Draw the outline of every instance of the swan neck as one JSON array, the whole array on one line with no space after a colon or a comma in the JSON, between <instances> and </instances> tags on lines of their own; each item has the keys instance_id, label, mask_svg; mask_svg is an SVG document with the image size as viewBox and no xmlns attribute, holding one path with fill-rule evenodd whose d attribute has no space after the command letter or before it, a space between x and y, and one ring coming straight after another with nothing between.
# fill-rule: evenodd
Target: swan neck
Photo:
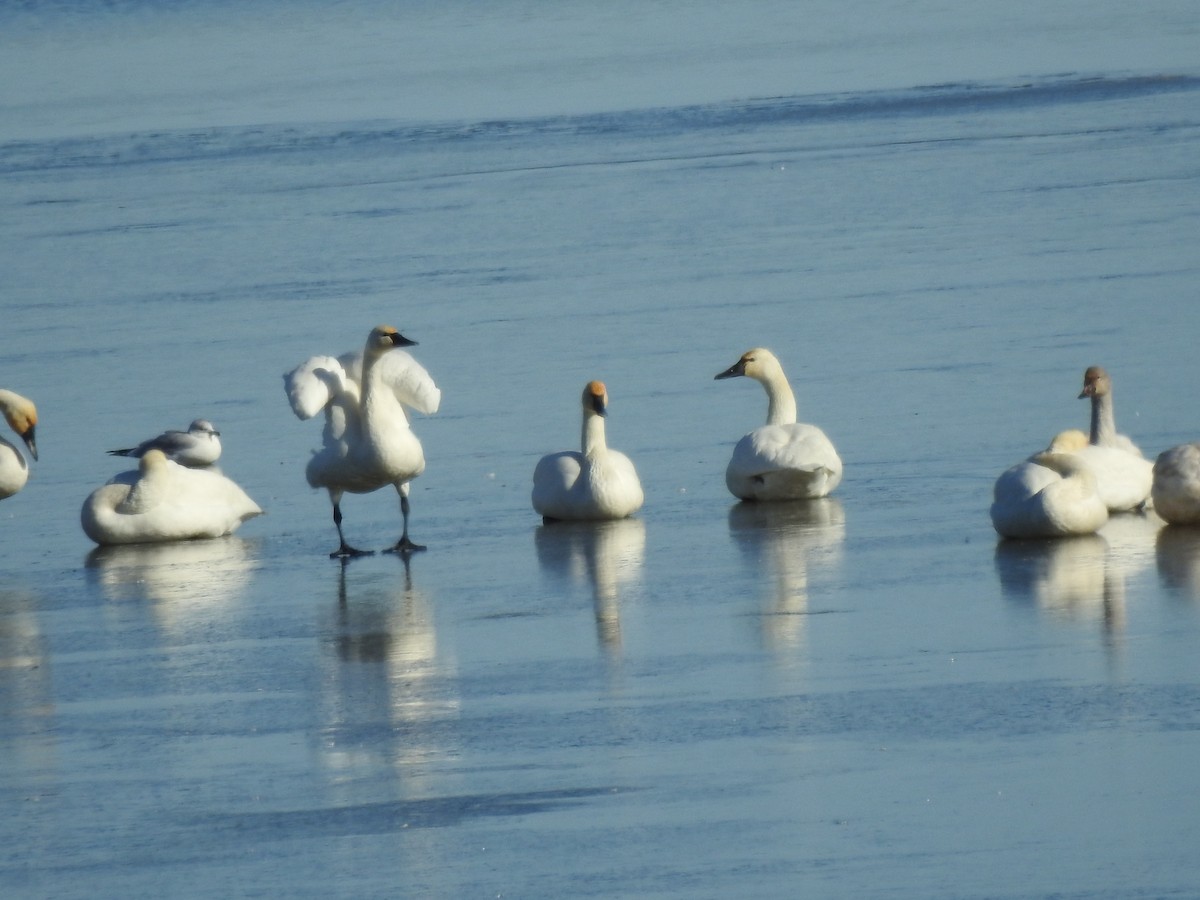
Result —
<instances>
[{"instance_id":1,"label":"swan neck","mask_svg":"<svg viewBox=\"0 0 1200 900\"><path fill-rule=\"evenodd\" d=\"M772 425L780 425L793 424L797 421L797 410L794 394L785 376L782 372L768 374L761 379L767 394L769 402L767 424Z\"/></svg>"},{"instance_id":2,"label":"swan neck","mask_svg":"<svg viewBox=\"0 0 1200 900\"><path fill-rule=\"evenodd\" d=\"M1116 429L1112 398L1110 393L1092 396L1090 441L1091 445L1108 446L1114 444L1117 433Z\"/></svg>"},{"instance_id":3,"label":"swan neck","mask_svg":"<svg viewBox=\"0 0 1200 900\"><path fill-rule=\"evenodd\" d=\"M586 411L583 418L582 433L582 454L588 458L593 458L606 452L607 450L604 418L597 414Z\"/></svg>"}]
</instances>

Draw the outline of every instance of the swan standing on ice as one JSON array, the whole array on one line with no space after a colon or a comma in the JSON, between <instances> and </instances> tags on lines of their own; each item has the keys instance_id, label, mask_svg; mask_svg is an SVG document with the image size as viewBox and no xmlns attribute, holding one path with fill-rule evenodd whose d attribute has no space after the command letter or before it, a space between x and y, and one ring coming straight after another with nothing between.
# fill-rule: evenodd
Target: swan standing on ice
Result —
<instances>
[{"instance_id":1,"label":"swan standing on ice","mask_svg":"<svg viewBox=\"0 0 1200 900\"><path fill-rule=\"evenodd\" d=\"M1070 450L1081 449L1087 439L1081 432L1065 432L1052 443L1050 449L1010 468L999 477L994 486L994 501L989 511L995 530L1005 538L1035 538L1093 534L1109 520L1108 509L1099 494L1095 476L1085 462Z\"/></svg>"},{"instance_id":2,"label":"swan standing on ice","mask_svg":"<svg viewBox=\"0 0 1200 900\"><path fill-rule=\"evenodd\" d=\"M1117 432L1114 417L1111 379L1102 367L1092 366L1086 370L1080 399L1091 399L1091 427L1088 446L1079 450L1078 454L1095 474L1100 495L1111 512L1129 511L1142 508L1150 497L1153 479L1153 464L1143 456L1139 448L1127 437Z\"/></svg>"},{"instance_id":3,"label":"swan standing on ice","mask_svg":"<svg viewBox=\"0 0 1200 900\"><path fill-rule=\"evenodd\" d=\"M325 410L324 446L311 457L305 472L311 487L328 489L340 544L331 557L348 557L371 553L350 547L343 536L340 502L344 492L369 493L391 483L399 493L403 523L402 536L390 551L407 552L426 549L409 539L409 481L424 472L425 464L422 446L410 427L406 406L428 415L437 412L442 394L424 368L408 353L397 348L416 345L390 326L382 325L371 330L362 353L339 357L315 356L284 376L285 388L294 413L304 421Z\"/></svg>"},{"instance_id":4,"label":"swan standing on ice","mask_svg":"<svg viewBox=\"0 0 1200 900\"><path fill-rule=\"evenodd\" d=\"M1156 512L1168 523L1180 525L1200 524L1200 443L1186 443L1166 450L1159 455L1153 466L1152 500Z\"/></svg>"},{"instance_id":5,"label":"swan standing on ice","mask_svg":"<svg viewBox=\"0 0 1200 900\"><path fill-rule=\"evenodd\" d=\"M190 467L202 467L214 464L221 454L220 434L209 420L197 419L192 422L187 431L169 430L134 447L107 451L108 455L139 458L152 449L160 450L172 461Z\"/></svg>"},{"instance_id":6,"label":"swan standing on ice","mask_svg":"<svg viewBox=\"0 0 1200 900\"><path fill-rule=\"evenodd\" d=\"M841 481L843 465L832 443L821 429L811 424L798 423L794 395L781 366L774 354L764 348L756 348L746 352L733 366L714 377L718 379L746 376L759 381L765 388L769 401L767 424L747 433L736 445L726 471L726 484L733 495L744 500L784 500L821 498L829 494Z\"/></svg>"},{"instance_id":7,"label":"swan standing on ice","mask_svg":"<svg viewBox=\"0 0 1200 900\"><path fill-rule=\"evenodd\" d=\"M35 439L35 428L37 421L37 412L33 402L9 390L0 390L0 409L9 425L24 442L34 460L39 459ZM0 499L6 498L20 491L27 482L29 474L28 464L19 449L5 439L0 438Z\"/></svg>"},{"instance_id":8,"label":"swan standing on ice","mask_svg":"<svg viewBox=\"0 0 1200 900\"><path fill-rule=\"evenodd\" d=\"M247 519L262 514L262 510L236 483L216 471L188 468L169 460L161 450L153 449L142 455L138 471L122 473L94 492L85 500L81 512L81 525L89 538L101 545L145 543L219 537L232 533Z\"/></svg>"},{"instance_id":9,"label":"swan standing on ice","mask_svg":"<svg viewBox=\"0 0 1200 900\"><path fill-rule=\"evenodd\" d=\"M644 495L635 467L626 455L607 447L605 431L608 397L605 385L599 381L590 381L582 393L582 451L563 451L542 457L536 465L533 478L532 507L547 520L609 520L627 518L642 506Z\"/></svg>"}]
</instances>

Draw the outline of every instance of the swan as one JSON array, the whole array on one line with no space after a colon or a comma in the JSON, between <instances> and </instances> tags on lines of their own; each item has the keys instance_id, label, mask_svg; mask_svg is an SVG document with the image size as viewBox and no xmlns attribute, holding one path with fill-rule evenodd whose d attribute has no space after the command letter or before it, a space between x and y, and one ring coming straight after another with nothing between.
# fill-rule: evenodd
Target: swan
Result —
<instances>
[{"instance_id":1,"label":"swan","mask_svg":"<svg viewBox=\"0 0 1200 900\"><path fill-rule=\"evenodd\" d=\"M822 430L814 425L797 422L795 399L781 365L774 354L762 347L748 350L731 368L716 375L715 380L747 375L763 384L769 399L767 423L743 436L735 447L726 471L726 485L733 495L744 500L778 500L813 499L827 496L841 482L843 466L834 446Z\"/></svg>"},{"instance_id":2,"label":"swan","mask_svg":"<svg viewBox=\"0 0 1200 900\"><path fill-rule=\"evenodd\" d=\"M155 437L146 440L134 447L107 451L108 455L141 458L150 449L161 449L172 461L191 467L202 467L214 464L221 454L220 434L209 420L197 419L192 422L186 431L169 430Z\"/></svg>"},{"instance_id":3,"label":"swan","mask_svg":"<svg viewBox=\"0 0 1200 900\"><path fill-rule=\"evenodd\" d=\"M35 428L37 421L36 408L32 401L10 390L0 390L0 409L11 428L24 442L34 460L39 459L35 439ZM21 491L30 476L28 464L18 447L0 437L0 500Z\"/></svg>"},{"instance_id":4,"label":"swan","mask_svg":"<svg viewBox=\"0 0 1200 900\"><path fill-rule=\"evenodd\" d=\"M426 549L409 539L409 481L422 473L426 465L421 444L411 429L406 406L428 415L437 412L442 394L424 368L410 354L397 348L416 345L391 326L380 325L370 331L363 352L339 357L314 356L284 376L286 394L297 417L305 421L324 409L325 423L322 448L314 452L305 469L310 486L328 490L340 547L329 556L336 559L368 554L349 545L343 535L340 502L344 492L369 493L391 483L399 493L403 524L402 536L390 550L404 553Z\"/></svg>"},{"instance_id":5,"label":"swan","mask_svg":"<svg viewBox=\"0 0 1200 900\"><path fill-rule=\"evenodd\" d=\"M1005 471L995 482L990 513L994 529L1005 538L1035 538L1093 534L1108 521L1109 511L1098 492L1095 475L1083 460L1068 450L1082 434L1069 432L1056 438L1050 448Z\"/></svg>"},{"instance_id":6,"label":"swan","mask_svg":"<svg viewBox=\"0 0 1200 900\"><path fill-rule=\"evenodd\" d=\"M1200 442L1182 444L1164 451L1158 456L1153 466L1152 500L1155 511L1169 524L1200 524Z\"/></svg>"},{"instance_id":7,"label":"swan","mask_svg":"<svg viewBox=\"0 0 1200 900\"><path fill-rule=\"evenodd\" d=\"M532 506L546 520L609 520L627 518L643 505L644 495L635 467L627 456L607 447L604 421L607 413L608 397L605 385L599 381L590 381L582 392L582 451L564 451L543 456L536 465L533 478Z\"/></svg>"},{"instance_id":8,"label":"swan","mask_svg":"<svg viewBox=\"0 0 1200 900\"><path fill-rule=\"evenodd\" d=\"M1083 389L1078 398L1091 400L1091 425L1088 445L1076 451L1094 473L1100 494L1110 512L1122 512L1143 508L1150 497L1153 480L1153 464L1143 456L1141 451L1127 436L1119 434L1116 429L1113 407L1111 378L1103 368L1093 365L1085 371Z\"/></svg>"},{"instance_id":9,"label":"swan","mask_svg":"<svg viewBox=\"0 0 1200 900\"><path fill-rule=\"evenodd\" d=\"M236 483L216 471L188 468L171 461L161 450L153 449L142 455L138 471L123 472L88 496L81 509L81 524L87 536L100 545L131 544L219 537L233 532L247 519L262 514L262 510Z\"/></svg>"}]
</instances>

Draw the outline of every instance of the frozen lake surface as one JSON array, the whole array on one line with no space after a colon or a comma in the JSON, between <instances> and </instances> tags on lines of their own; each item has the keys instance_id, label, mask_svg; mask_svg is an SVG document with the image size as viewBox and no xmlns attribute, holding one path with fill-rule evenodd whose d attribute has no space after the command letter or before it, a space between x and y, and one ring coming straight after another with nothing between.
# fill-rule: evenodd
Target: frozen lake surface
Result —
<instances>
[{"instance_id":1,"label":"frozen lake surface","mask_svg":"<svg viewBox=\"0 0 1200 900\"><path fill-rule=\"evenodd\" d=\"M1118 424L1150 455L1200 435L1196 411L1200 97L1195 4L1013 3L948 18L941 3L751 3L731 22L723 4L410 4L128 3L96 13L75 2L0 13L0 384L38 402L40 459L24 492L0 503L0 882L4 896L1188 897L1199 894L1200 532L1165 527L1155 515L1117 517L1092 539L999 543L986 515L995 476L1089 414L1077 396L1088 364L1113 373ZM336 562L328 499L302 477L321 427L291 415L279 376L312 354L355 350L377 322L399 326L445 393L440 413L415 421L429 467L412 485L413 535L429 552ZM77 524L83 498L123 466L103 453L203 416L216 422L226 446L221 466L268 511L224 541L95 550ZM712 378L756 344L774 348L795 386L801 418L823 426L845 459L845 480L830 499L810 505L740 506L722 477L733 443L766 416L758 385ZM579 390L595 377L610 389L609 441L637 463L647 502L635 520L592 526L543 527L529 506L530 473L540 454L576 446ZM347 538L380 549L400 534L391 490L345 499Z\"/></svg>"}]
</instances>

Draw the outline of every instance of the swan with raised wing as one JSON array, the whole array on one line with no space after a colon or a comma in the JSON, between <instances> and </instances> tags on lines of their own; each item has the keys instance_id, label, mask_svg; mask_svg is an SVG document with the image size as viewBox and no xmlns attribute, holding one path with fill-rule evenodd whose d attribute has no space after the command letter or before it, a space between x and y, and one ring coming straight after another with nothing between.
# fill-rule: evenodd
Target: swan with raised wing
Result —
<instances>
[{"instance_id":1,"label":"swan with raised wing","mask_svg":"<svg viewBox=\"0 0 1200 900\"><path fill-rule=\"evenodd\" d=\"M10 390L0 390L0 409L9 425L22 440L34 460L39 459L35 438L37 411L32 401ZM22 453L15 445L0 437L0 499L7 498L20 491L27 482L29 475L29 466Z\"/></svg>"},{"instance_id":2,"label":"swan with raised wing","mask_svg":"<svg viewBox=\"0 0 1200 900\"><path fill-rule=\"evenodd\" d=\"M172 461L190 467L203 467L215 463L221 454L220 434L209 420L197 419L192 422L186 431L168 430L133 447L106 451L113 456L141 458L150 449L159 449Z\"/></svg>"},{"instance_id":3,"label":"swan with raised wing","mask_svg":"<svg viewBox=\"0 0 1200 900\"><path fill-rule=\"evenodd\" d=\"M262 509L232 480L214 470L188 468L169 460L161 450L153 449L142 455L138 470L122 473L88 496L81 509L81 525L89 538L101 545L132 544L220 537L233 533L244 521L263 513Z\"/></svg>"},{"instance_id":4,"label":"swan with raised wing","mask_svg":"<svg viewBox=\"0 0 1200 900\"><path fill-rule=\"evenodd\" d=\"M747 376L762 383L769 400L767 423L744 435L736 445L726 471L726 484L732 494L744 500L779 500L812 499L827 496L841 482L843 465L834 445L821 429L814 425L798 422L795 398L781 365L774 353L763 348L754 348L743 354L737 363L714 377L720 379Z\"/></svg>"},{"instance_id":5,"label":"swan with raised wing","mask_svg":"<svg viewBox=\"0 0 1200 900\"><path fill-rule=\"evenodd\" d=\"M640 508L644 499L643 491L634 465L626 455L607 447L605 425L609 394L601 381L590 381L582 392L582 451L564 451L543 456L536 465L533 478L532 506L546 520L609 520L627 518Z\"/></svg>"},{"instance_id":6,"label":"swan with raised wing","mask_svg":"<svg viewBox=\"0 0 1200 900\"><path fill-rule=\"evenodd\" d=\"M411 355L399 348L416 345L391 326L381 325L371 330L362 353L312 357L284 376L285 388L294 413L303 421L325 411L323 446L314 452L305 469L310 486L328 490L340 544L330 557L350 557L372 552L352 548L344 538L340 502L344 493L368 493L390 484L399 494L403 525L402 535L390 551L403 553L426 549L409 539L409 482L424 471L425 461L421 444L411 429L407 408L432 415L440 405L441 393L426 370Z\"/></svg>"}]
</instances>

